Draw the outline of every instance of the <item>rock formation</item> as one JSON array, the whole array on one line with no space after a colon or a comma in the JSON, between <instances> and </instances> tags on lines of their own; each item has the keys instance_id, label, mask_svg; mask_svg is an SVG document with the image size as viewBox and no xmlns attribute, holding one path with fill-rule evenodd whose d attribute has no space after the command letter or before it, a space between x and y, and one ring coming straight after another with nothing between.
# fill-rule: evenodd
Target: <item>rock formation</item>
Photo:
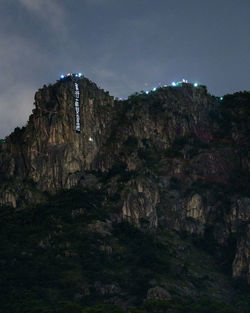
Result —
<instances>
[{"instance_id":1,"label":"rock formation","mask_svg":"<svg viewBox=\"0 0 250 313\"><path fill-rule=\"evenodd\" d=\"M89 186L96 185L103 189L104 182L100 180L100 173L106 176L105 188L110 197L119 196L116 204L120 217L141 228L147 228L153 231L159 227L192 234L198 238L211 238L217 250L226 251L232 249L232 276L246 279L250 283L249 231L250 211L249 177L250 173L249 144L249 103L250 95L246 92L224 97L223 101L208 94L204 86L195 87L191 84L184 83L174 87L164 87L148 94L143 93L130 96L127 101L118 101L86 78L78 78L81 128L80 134L75 131L74 82L73 78L67 78L49 86L45 86L35 94L35 107L26 127L17 129L0 144L0 163L1 185L0 202L19 209L27 203L43 201L43 192L54 193L62 189L67 189L77 186ZM157 294L157 298L168 297L162 290L152 289L149 295Z\"/></svg>"}]
</instances>

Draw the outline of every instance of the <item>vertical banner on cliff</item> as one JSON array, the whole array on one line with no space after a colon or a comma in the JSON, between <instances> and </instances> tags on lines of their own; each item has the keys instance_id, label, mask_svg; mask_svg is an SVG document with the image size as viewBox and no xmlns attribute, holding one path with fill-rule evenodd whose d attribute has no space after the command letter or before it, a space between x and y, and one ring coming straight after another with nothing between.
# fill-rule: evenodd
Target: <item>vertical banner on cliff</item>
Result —
<instances>
[{"instance_id":1,"label":"vertical banner on cliff","mask_svg":"<svg viewBox=\"0 0 250 313\"><path fill-rule=\"evenodd\" d=\"M80 110L79 101L80 97L79 86L77 82L75 82L75 116L76 126L75 124L76 128L75 127L76 131L77 132L79 133L81 129L80 120Z\"/></svg>"}]
</instances>

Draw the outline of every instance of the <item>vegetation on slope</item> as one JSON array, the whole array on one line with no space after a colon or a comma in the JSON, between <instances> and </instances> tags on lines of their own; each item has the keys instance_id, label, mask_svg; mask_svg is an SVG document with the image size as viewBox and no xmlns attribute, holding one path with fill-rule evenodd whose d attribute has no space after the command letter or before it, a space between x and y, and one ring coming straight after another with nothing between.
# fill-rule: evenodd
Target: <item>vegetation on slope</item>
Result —
<instances>
[{"instance_id":1,"label":"vegetation on slope","mask_svg":"<svg viewBox=\"0 0 250 313\"><path fill-rule=\"evenodd\" d=\"M190 238L181 238L178 234L160 230L154 234L142 231L125 222L119 222L115 220L116 213L112 201L107 200L107 194L96 189L88 190L74 190L62 192L49 198L48 203L16 211L8 207L1 207L0 215L0 238L1 242L0 261L0 312L17 313L49 312L84 313L125 312L125 306L130 313L196 312L238 312L222 302L229 302L230 292L226 292L222 289L230 282L211 256L194 244ZM173 296L172 299L162 301L145 301L148 290L156 285L167 286ZM248 305L241 303L242 312L248 312L243 307ZM230 287L232 293L237 292ZM197 294L191 295L195 289Z\"/></svg>"}]
</instances>

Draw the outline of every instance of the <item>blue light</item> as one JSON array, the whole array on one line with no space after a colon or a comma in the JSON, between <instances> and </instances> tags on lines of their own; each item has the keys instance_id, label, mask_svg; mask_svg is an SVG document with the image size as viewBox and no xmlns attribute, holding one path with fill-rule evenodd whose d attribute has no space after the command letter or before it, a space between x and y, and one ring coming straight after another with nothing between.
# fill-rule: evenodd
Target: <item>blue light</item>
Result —
<instances>
[{"instance_id":1,"label":"blue light","mask_svg":"<svg viewBox=\"0 0 250 313\"><path fill-rule=\"evenodd\" d=\"M198 83L194 83L194 87L198 87Z\"/></svg>"},{"instance_id":2,"label":"blue light","mask_svg":"<svg viewBox=\"0 0 250 313\"><path fill-rule=\"evenodd\" d=\"M78 77L78 74L75 74L75 77Z\"/></svg>"},{"instance_id":3,"label":"blue light","mask_svg":"<svg viewBox=\"0 0 250 313\"><path fill-rule=\"evenodd\" d=\"M172 82L172 86L176 86L176 82Z\"/></svg>"},{"instance_id":4,"label":"blue light","mask_svg":"<svg viewBox=\"0 0 250 313\"><path fill-rule=\"evenodd\" d=\"M65 76L63 75L62 75L60 76L62 80Z\"/></svg>"},{"instance_id":5,"label":"blue light","mask_svg":"<svg viewBox=\"0 0 250 313\"><path fill-rule=\"evenodd\" d=\"M223 99L223 97L220 97L221 102Z\"/></svg>"}]
</instances>

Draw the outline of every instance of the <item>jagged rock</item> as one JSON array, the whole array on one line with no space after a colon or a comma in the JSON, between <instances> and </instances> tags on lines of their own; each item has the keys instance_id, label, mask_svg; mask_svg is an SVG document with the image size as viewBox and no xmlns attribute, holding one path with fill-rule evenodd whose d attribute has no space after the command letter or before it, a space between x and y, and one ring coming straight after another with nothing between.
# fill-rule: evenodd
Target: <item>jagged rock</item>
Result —
<instances>
[{"instance_id":1,"label":"jagged rock","mask_svg":"<svg viewBox=\"0 0 250 313\"><path fill-rule=\"evenodd\" d=\"M233 232L237 231L239 225L241 225L249 221L250 219L250 198L243 198L239 199L234 203L230 213L229 221L231 224L231 231Z\"/></svg>"},{"instance_id":2,"label":"jagged rock","mask_svg":"<svg viewBox=\"0 0 250 313\"><path fill-rule=\"evenodd\" d=\"M191 217L196 220L203 224L204 224L206 220L205 217L204 206L203 208L202 197L198 194L194 194L196 195L193 195L189 202L187 204L187 217Z\"/></svg>"},{"instance_id":3,"label":"jagged rock","mask_svg":"<svg viewBox=\"0 0 250 313\"><path fill-rule=\"evenodd\" d=\"M105 295L113 295L119 293L119 292L121 289L119 285L117 284L107 284L105 285L98 281L96 282L95 282L94 286L97 292L104 296Z\"/></svg>"},{"instance_id":4,"label":"jagged rock","mask_svg":"<svg viewBox=\"0 0 250 313\"><path fill-rule=\"evenodd\" d=\"M170 300L171 298L171 296L169 292L165 289L159 286L156 286L156 287L149 289L147 293L147 300Z\"/></svg>"},{"instance_id":5,"label":"jagged rock","mask_svg":"<svg viewBox=\"0 0 250 313\"><path fill-rule=\"evenodd\" d=\"M16 196L14 191L10 190L6 189L8 190L5 190L2 194L0 198L0 204L9 205L15 208L17 207L17 196Z\"/></svg>"},{"instance_id":6,"label":"jagged rock","mask_svg":"<svg viewBox=\"0 0 250 313\"><path fill-rule=\"evenodd\" d=\"M20 134L20 139L24 144L16 150L14 155L14 159L10 159L9 163L3 159L4 165L10 176L14 175L14 167L15 169L15 174L23 177L27 176L39 185L42 190L57 190L61 188L70 188L78 183L76 174L91 168L96 155L109 136L111 130L109 126L113 115L113 110L114 102L113 98L86 79L78 80L80 93L80 116L82 127L80 134L76 133L75 128L74 89L73 81L63 82L59 82L51 87L45 87L37 92L35 96L35 107L24 132ZM14 147L13 143L10 139L4 147L7 151L11 151ZM93 137L93 141L89 140Z\"/></svg>"},{"instance_id":7,"label":"jagged rock","mask_svg":"<svg viewBox=\"0 0 250 313\"><path fill-rule=\"evenodd\" d=\"M138 177L136 180L130 181L125 190L122 198L124 199L122 210L123 218L131 222L136 225L140 226L144 223L148 223L149 228L157 228L157 223L158 219L156 210L156 206L159 200L159 197L157 189L154 183L150 179L143 177L144 178Z\"/></svg>"},{"instance_id":8,"label":"jagged rock","mask_svg":"<svg viewBox=\"0 0 250 313\"><path fill-rule=\"evenodd\" d=\"M97 232L104 236L110 235L110 233L112 229L112 225L110 221L103 222L101 221L97 221L88 225L89 231L96 232Z\"/></svg>"},{"instance_id":9,"label":"jagged rock","mask_svg":"<svg viewBox=\"0 0 250 313\"><path fill-rule=\"evenodd\" d=\"M250 215L250 198L241 198L236 201L233 206L231 212L230 216L231 230L233 233L237 232L239 233L237 243L235 259L234 259L232 267L233 271L233 277L237 278L242 277L247 277L249 283L250 281L250 227L249 223Z\"/></svg>"},{"instance_id":10,"label":"jagged rock","mask_svg":"<svg viewBox=\"0 0 250 313\"><path fill-rule=\"evenodd\" d=\"M192 220L188 219L188 222L186 222L186 229L191 233L199 234L203 234L205 226L206 221L204 203L203 205L202 197L198 194L194 194L191 198L187 203L186 214L187 218L190 218Z\"/></svg>"},{"instance_id":11,"label":"jagged rock","mask_svg":"<svg viewBox=\"0 0 250 313\"><path fill-rule=\"evenodd\" d=\"M236 255L232 265L233 273L233 277L238 278L246 278L249 284L250 282L250 225L248 225L246 229L238 240L237 245Z\"/></svg>"}]
</instances>

